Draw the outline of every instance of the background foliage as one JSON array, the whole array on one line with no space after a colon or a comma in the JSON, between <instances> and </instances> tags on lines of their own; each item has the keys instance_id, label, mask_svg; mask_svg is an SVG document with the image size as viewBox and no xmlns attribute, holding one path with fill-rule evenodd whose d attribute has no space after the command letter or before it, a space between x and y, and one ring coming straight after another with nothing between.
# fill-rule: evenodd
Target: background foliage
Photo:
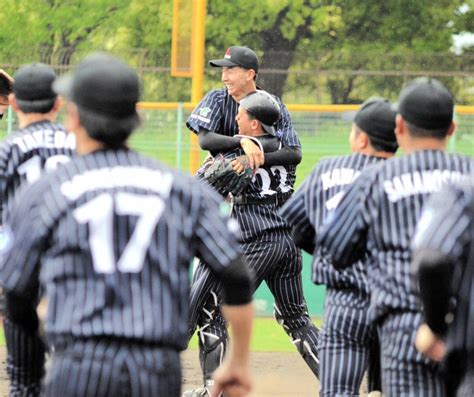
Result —
<instances>
[{"instance_id":1,"label":"background foliage","mask_svg":"<svg viewBox=\"0 0 474 397\"><path fill-rule=\"evenodd\" d=\"M291 102L358 103L375 93L395 99L403 82L417 75L431 75L439 78L453 90L460 104L474 103L474 48L466 48L462 54L452 52L452 34L472 32L474 23L474 0L365 0L361 2L346 0L224 0L208 0L206 27L206 59L221 57L228 46L236 44L247 45L256 50L262 60L259 85ZM185 101L190 98L190 80L169 77L173 0L4 0L2 4L0 40L0 66L12 72L20 64L39 60L54 65L60 70L66 70L91 50L106 50L120 55L140 70L144 84L144 100ZM218 72L207 69L206 89L220 85Z\"/></svg>"}]
</instances>

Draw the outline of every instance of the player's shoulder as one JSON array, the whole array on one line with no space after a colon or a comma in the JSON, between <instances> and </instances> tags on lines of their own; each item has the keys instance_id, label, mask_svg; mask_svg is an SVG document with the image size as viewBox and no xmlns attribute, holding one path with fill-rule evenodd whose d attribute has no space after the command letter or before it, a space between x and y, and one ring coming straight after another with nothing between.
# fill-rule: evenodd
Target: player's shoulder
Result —
<instances>
[{"instance_id":1,"label":"player's shoulder","mask_svg":"<svg viewBox=\"0 0 474 397\"><path fill-rule=\"evenodd\" d=\"M230 96L225 88L221 88L217 89L213 89L207 92L203 100L209 102L211 101L222 102L230 98Z\"/></svg>"},{"instance_id":2,"label":"player's shoulder","mask_svg":"<svg viewBox=\"0 0 474 397\"><path fill-rule=\"evenodd\" d=\"M342 167L346 166L352 163L357 154L346 154L348 155L329 156L325 156L320 159L316 165L314 169L322 170L331 169Z\"/></svg>"}]
</instances>

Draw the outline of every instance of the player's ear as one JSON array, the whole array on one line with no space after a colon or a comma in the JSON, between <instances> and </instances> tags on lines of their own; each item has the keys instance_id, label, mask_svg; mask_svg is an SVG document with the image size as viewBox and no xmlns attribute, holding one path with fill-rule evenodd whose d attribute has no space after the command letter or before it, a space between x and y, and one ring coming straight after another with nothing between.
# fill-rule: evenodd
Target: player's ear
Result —
<instances>
[{"instance_id":1,"label":"player's ear","mask_svg":"<svg viewBox=\"0 0 474 397\"><path fill-rule=\"evenodd\" d=\"M395 134L397 138L405 133L405 124L403 119L401 115L399 114L397 114L395 122Z\"/></svg>"},{"instance_id":2,"label":"player's ear","mask_svg":"<svg viewBox=\"0 0 474 397\"><path fill-rule=\"evenodd\" d=\"M370 142L368 134L364 132L362 132L358 134L357 138L360 149L365 149L369 146Z\"/></svg>"},{"instance_id":3,"label":"player's ear","mask_svg":"<svg viewBox=\"0 0 474 397\"><path fill-rule=\"evenodd\" d=\"M64 103L62 97L58 95L56 98L56 99L53 106L52 111L57 112L60 110Z\"/></svg>"},{"instance_id":4,"label":"player's ear","mask_svg":"<svg viewBox=\"0 0 474 397\"><path fill-rule=\"evenodd\" d=\"M451 124L451 125L448 131L447 136L449 137L453 136L457 128L457 124L453 121Z\"/></svg>"},{"instance_id":5,"label":"player's ear","mask_svg":"<svg viewBox=\"0 0 474 397\"><path fill-rule=\"evenodd\" d=\"M261 124L258 120L254 119L252 120L251 121L251 129L254 131L258 132L260 128L263 130L263 127L261 127Z\"/></svg>"},{"instance_id":6,"label":"player's ear","mask_svg":"<svg viewBox=\"0 0 474 397\"><path fill-rule=\"evenodd\" d=\"M18 112L19 110L19 108L16 99L15 94L11 93L8 96L8 100L9 104L12 108L15 111L13 112Z\"/></svg>"},{"instance_id":7,"label":"player's ear","mask_svg":"<svg viewBox=\"0 0 474 397\"><path fill-rule=\"evenodd\" d=\"M79 110L78 109L76 105L72 102L67 102L66 107L66 126L68 131L77 131L80 126Z\"/></svg>"},{"instance_id":8,"label":"player's ear","mask_svg":"<svg viewBox=\"0 0 474 397\"><path fill-rule=\"evenodd\" d=\"M246 73L247 79L248 81L252 81L255 80L255 76L256 76L255 70L251 69L247 69Z\"/></svg>"}]
</instances>

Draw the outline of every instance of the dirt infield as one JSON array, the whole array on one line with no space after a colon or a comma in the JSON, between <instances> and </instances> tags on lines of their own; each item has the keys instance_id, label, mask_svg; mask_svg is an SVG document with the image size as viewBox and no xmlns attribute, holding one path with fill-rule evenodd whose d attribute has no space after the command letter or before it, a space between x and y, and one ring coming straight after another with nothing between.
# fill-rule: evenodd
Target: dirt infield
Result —
<instances>
[{"instance_id":1,"label":"dirt infield","mask_svg":"<svg viewBox=\"0 0 474 397\"><path fill-rule=\"evenodd\" d=\"M317 381L297 353L253 352L252 355L252 370L254 382L254 391L251 396L254 397L313 397L318 395L319 385ZM189 350L182 353L183 379L183 390L195 387L200 385L201 379L198 360L198 354L197 350ZM0 376L0 397L6 397L8 390L8 382L5 371L6 351L5 347L0 347L0 361L1 365Z\"/></svg>"}]
</instances>

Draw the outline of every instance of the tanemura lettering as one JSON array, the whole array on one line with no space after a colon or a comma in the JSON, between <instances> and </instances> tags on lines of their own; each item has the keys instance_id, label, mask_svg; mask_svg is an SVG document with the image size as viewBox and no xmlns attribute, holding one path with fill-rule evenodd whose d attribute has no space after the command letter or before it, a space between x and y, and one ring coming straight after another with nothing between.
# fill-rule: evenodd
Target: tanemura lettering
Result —
<instances>
[{"instance_id":1,"label":"tanemura lettering","mask_svg":"<svg viewBox=\"0 0 474 397\"><path fill-rule=\"evenodd\" d=\"M86 172L82 174L74 176L71 180L63 183L60 190L65 197L71 201L75 200L88 191L111 188L124 187L130 187L141 188L153 191L159 194L163 197L168 197L172 186L173 179L172 174L163 172L158 170L152 170L141 167L124 167L119 166L111 168L103 168ZM154 184L149 182L154 180Z\"/></svg>"}]
</instances>

